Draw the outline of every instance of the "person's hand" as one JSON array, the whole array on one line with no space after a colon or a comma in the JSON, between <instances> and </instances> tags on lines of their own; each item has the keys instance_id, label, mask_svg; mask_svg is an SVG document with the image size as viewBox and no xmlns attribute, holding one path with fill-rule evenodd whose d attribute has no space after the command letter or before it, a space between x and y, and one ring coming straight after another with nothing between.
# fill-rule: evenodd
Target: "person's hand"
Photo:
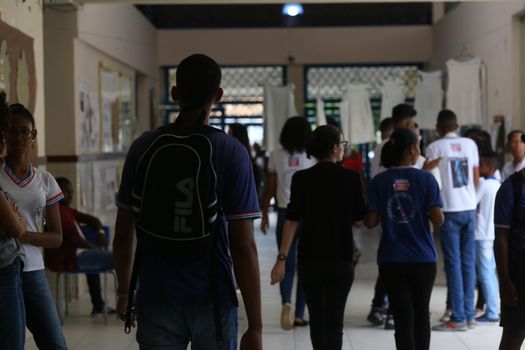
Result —
<instances>
[{"instance_id":1,"label":"person's hand","mask_svg":"<svg viewBox=\"0 0 525 350\"><path fill-rule=\"evenodd\" d=\"M363 228L364 226L364 222L362 221L357 221L353 223L353 226L356 228Z\"/></svg>"},{"instance_id":2,"label":"person's hand","mask_svg":"<svg viewBox=\"0 0 525 350\"><path fill-rule=\"evenodd\" d=\"M273 285L282 281L284 277L285 273L285 261L277 260L271 272L271 285Z\"/></svg>"},{"instance_id":3,"label":"person's hand","mask_svg":"<svg viewBox=\"0 0 525 350\"><path fill-rule=\"evenodd\" d=\"M509 281L503 281L500 285L500 293L501 303L507 305L516 306L518 301L518 296L516 288L512 281L508 280Z\"/></svg>"},{"instance_id":4,"label":"person's hand","mask_svg":"<svg viewBox=\"0 0 525 350\"><path fill-rule=\"evenodd\" d=\"M426 160L423 166L423 170L430 171L434 169L439 166L439 164L442 159L442 157L439 157L435 159L430 161L431 160Z\"/></svg>"},{"instance_id":5,"label":"person's hand","mask_svg":"<svg viewBox=\"0 0 525 350\"><path fill-rule=\"evenodd\" d=\"M269 226L269 222L268 213L263 212L262 215L260 227L261 231L263 234L267 234L267 233Z\"/></svg>"},{"instance_id":6,"label":"person's hand","mask_svg":"<svg viewBox=\"0 0 525 350\"><path fill-rule=\"evenodd\" d=\"M109 245L109 243L105 235L106 234L101 234L100 231L97 237L97 245L102 248L105 249L107 249Z\"/></svg>"},{"instance_id":7,"label":"person's hand","mask_svg":"<svg viewBox=\"0 0 525 350\"><path fill-rule=\"evenodd\" d=\"M248 329L243 335L240 342L240 350L262 350L262 338L261 333L262 333L261 329L254 329L248 328Z\"/></svg>"},{"instance_id":8,"label":"person's hand","mask_svg":"<svg viewBox=\"0 0 525 350\"><path fill-rule=\"evenodd\" d=\"M129 300L127 297L119 297L117 302L116 309L117 317L122 321L126 322L127 309ZM137 319L136 314L133 310L132 312L131 319L131 325L134 329L137 325Z\"/></svg>"}]
</instances>

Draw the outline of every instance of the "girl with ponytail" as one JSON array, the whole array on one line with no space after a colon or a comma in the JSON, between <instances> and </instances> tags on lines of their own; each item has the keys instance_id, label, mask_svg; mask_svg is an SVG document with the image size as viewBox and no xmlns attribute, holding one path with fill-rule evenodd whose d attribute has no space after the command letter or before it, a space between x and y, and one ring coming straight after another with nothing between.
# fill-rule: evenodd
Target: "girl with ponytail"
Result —
<instances>
[{"instance_id":1,"label":"girl with ponytail","mask_svg":"<svg viewBox=\"0 0 525 350\"><path fill-rule=\"evenodd\" d=\"M430 326L429 303L436 273L437 252L430 228L429 220L438 225L443 224L442 202L438 185L432 174L414 167L420 155L419 141L416 135L409 129L402 128L396 130L382 149L381 162L387 170L375 176L371 182L368 194L368 213L365 219L365 225L370 229L381 223L382 235L378 251L379 272L385 284L393 310L395 326L395 341L397 350L428 350L430 343Z\"/></svg>"}]
</instances>

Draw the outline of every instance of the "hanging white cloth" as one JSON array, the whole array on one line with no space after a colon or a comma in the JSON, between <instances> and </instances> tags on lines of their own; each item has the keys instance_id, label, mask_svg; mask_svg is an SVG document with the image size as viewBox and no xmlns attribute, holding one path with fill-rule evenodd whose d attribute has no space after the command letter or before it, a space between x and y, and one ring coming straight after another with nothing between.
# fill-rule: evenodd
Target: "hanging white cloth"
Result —
<instances>
[{"instance_id":1,"label":"hanging white cloth","mask_svg":"<svg viewBox=\"0 0 525 350\"><path fill-rule=\"evenodd\" d=\"M272 86L268 84L264 84L264 114L263 123L264 127L263 144L266 150L267 151L271 151L280 147L279 142L279 136L282 128L286 120L291 117L297 115L297 112L295 107L294 90L295 88L293 84L289 84L285 86Z\"/></svg>"},{"instance_id":2,"label":"hanging white cloth","mask_svg":"<svg viewBox=\"0 0 525 350\"><path fill-rule=\"evenodd\" d=\"M319 126L325 125L327 124L327 120L326 118L324 102L321 98L317 98L316 103L316 125Z\"/></svg>"},{"instance_id":3,"label":"hanging white cloth","mask_svg":"<svg viewBox=\"0 0 525 350\"><path fill-rule=\"evenodd\" d=\"M340 110L341 128L345 138L352 144L361 144L375 142L375 133L370 98L368 90L368 85L364 84L349 84L340 105Z\"/></svg>"},{"instance_id":4,"label":"hanging white cloth","mask_svg":"<svg viewBox=\"0 0 525 350\"><path fill-rule=\"evenodd\" d=\"M392 109L397 105L405 102L405 84L403 80L399 78L396 78L392 80L384 80L382 84L381 91L382 95L381 108L381 120L392 116Z\"/></svg>"},{"instance_id":5,"label":"hanging white cloth","mask_svg":"<svg viewBox=\"0 0 525 350\"><path fill-rule=\"evenodd\" d=\"M446 97L446 106L456 114L460 125L476 124L481 125L484 118L482 98L482 93L483 89L482 82L482 63L480 58L474 58L470 60L461 62L453 59L447 61L448 79L448 87Z\"/></svg>"},{"instance_id":6,"label":"hanging white cloth","mask_svg":"<svg viewBox=\"0 0 525 350\"><path fill-rule=\"evenodd\" d=\"M432 130L435 129L438 113L443 109L443 98L444 94L442 88L442 71L436 71L434 72L419 72L420 78L415 88L415 103L414 107L417 112L417 121L421 129L428 129Z\"/></svg>"}]
</instances>

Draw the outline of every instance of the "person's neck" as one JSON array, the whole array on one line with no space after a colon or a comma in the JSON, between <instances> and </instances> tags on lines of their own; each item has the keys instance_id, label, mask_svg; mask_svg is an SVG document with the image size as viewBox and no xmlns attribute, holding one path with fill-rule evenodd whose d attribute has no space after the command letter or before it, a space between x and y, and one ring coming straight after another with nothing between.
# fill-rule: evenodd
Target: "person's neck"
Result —
<instances>
[{"instance_id":1,"label":"person's neck","mask_svg":"<svg viewBox=\"0 0 525 350\"><path fill-rule=\"evenodd\" d=\"M334 163L334 165L338 161L335 155L334 155L327 157L319 160L319 163Z\"/></svg>"},{"instance_id":2,"label":"person's neck","mask_svg":"<svg viewBox=\"0 0 525 350\"><path fill-rule=\"evenodd\" d=\"M30 165L29 158L29 154L24 153L20 155L16 155L8 154L5 158L6 164L17 177L21 179L26 178L29 174Z\"/></svg>"},{"instance_id":3,"label":"person's neck","mask_svg":"<svg viewBox=\"0 0 525 350\"><path fill-rule=\"evenodd\" d=\"M525 155L521 155L517 157L514 156L513 158L513 162L514 164L518 164L522 162L524 160L525 156Z\"/></svg>"},{"instance_id":4,"label":"person's neck","mask_svg":"<svg viewBox=\"0 0 525 350\"><path fill-rule=\"evenodd\" d=\"M181 120L181 124L186 125L194 125L193 122L198 119L202 117L202 113L206 113L206 114L202 122L197 125L209 125L210 118L211 108L206 106L199 109L195 109L187 110L183 109L179 114L177 118L177 119L182 118Z\"/></svg>"},{"instance_id":5,"label":"person's neck","mask_svg":"<svg viewBox=\"0 0 525 350\"><path fill-rule=\"evenodd\" d=\"M395 166L400 167L408 167L413 166L413 163L411 159L404 159L397 165Z\"/></svg>"}]
</instances>

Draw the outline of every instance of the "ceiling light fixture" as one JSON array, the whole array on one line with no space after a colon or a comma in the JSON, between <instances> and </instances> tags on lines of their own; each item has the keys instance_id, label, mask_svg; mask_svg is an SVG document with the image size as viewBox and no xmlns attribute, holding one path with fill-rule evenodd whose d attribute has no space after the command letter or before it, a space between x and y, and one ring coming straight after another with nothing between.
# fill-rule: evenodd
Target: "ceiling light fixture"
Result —
<instances>
[{"instance_id":1,"label":"ceiling light fixture","mask_svg":"<svg viewBox=\"0 0 525 350\"><path fill-rule=\"evenodd\" d=\"M282 12L284 16L285 15L293 17L303 14L304 10L301 4L297 3L288 3L283 6Z\"/></svg>"}]
</instances>

